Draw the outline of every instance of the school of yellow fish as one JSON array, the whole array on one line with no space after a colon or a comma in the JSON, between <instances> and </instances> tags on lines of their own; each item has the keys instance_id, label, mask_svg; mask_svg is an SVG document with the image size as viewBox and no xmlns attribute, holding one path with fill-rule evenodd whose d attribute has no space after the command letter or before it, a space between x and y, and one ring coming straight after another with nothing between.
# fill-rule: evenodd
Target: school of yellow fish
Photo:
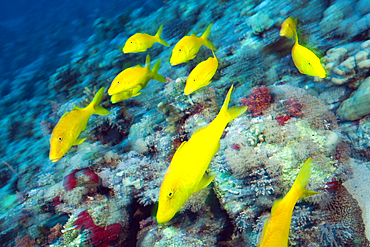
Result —
<instances>
[{"instance_id":1,"label":"school of yellow fish","mask_svg":"<svg viewBox=\"0 0 370 247\"><path fill-rule=\"evenodd\" d=\"M177 149L164 176L160 189L158 207L156 218L158 223L163 224L171 220L190 195L204 188L210 184L215 176L206 172L213 157L219 149L221 136L228 123L245 112L248 107L244 106L228 107L233 85L231 85L224 102L217 117L207 126L196 131L188 141L184 141ZM318 193L305 189L311 175L312 160L310 157L301 169L291 189L283 199L276 200L271 210L271 216L266 220L264 228L259 240L258 246L287 246L291 218L294 207L298 199ZM189 95L203 87L209 85L218 68L218 61L214 52L217 50L213 43L208 39L211 33L212 24L211 23L200 37L194 34L184 37L176 43L172 51L170 62L172 66L187 62L194 58L203 45L211 50L213 56L199 63L189 74L184 90L184 95ZM79 135L86 127L89 119L93 114L106 115L111 113L99 105L104 93L104 86L96 94L91 103L85 108L76 107L70 112L65 113L60 119L52 132L50 140L50 150L49 157L52 162L57 162L65 155L72 146L81 144L86 138L78 139ZM161 61L158 59L151 70L150 65L150 57L148 53L144 67L139 65L125 69L114 78L108 90L112 104L140 95L151 79L161 82L166 83L165 77L158 73ZM280 35L294 40L295 44L292 49L292 59L300 73L325 79L326 73L320 62L319 58L311 51L298 43L298 39L296 21L289 17L281 25ZM128 38L122 50L125 53L134 53L143 52L153 46L156 42L168 47L168 43L161 38L163 26L162 24L154 36L144 33L137 33Z\"/></svg>"}]
</instances>

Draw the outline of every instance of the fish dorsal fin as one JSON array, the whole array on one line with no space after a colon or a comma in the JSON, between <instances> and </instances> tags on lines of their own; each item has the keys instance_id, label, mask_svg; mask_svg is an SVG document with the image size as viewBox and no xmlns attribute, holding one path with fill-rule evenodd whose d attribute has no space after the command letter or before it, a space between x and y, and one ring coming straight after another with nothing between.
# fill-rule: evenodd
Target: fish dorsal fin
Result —
<instances>
[{"instance_id":1,"label":"fish dorsal fin","mask_svg":"<svg viewBox=\"0 0 370 247\"><path fill-rule=\"evenodd\" d=\"M81 110L84 109L78 106L76 106L71 110Z\"/></svg>"},{"instance_id":2,"label":"fish dorsal fin","mask_svg":"<svg viewBox=\"0 0 370 247\"><path fill-rule=\"evenodd\" d=\"M68 112L67 112L63 114L61 118L61 119L70 113Z\"/></svg>"},{"instance_id":3,"label":"fish dorsal fin","mask_svg":"<svg viewBox=\"0 0 370 247\"><path fill-rule=\"evenodd\" d=\"M190 36L199 37L197 36L196 36L194 33L190 35Z\"/></svg>"},{"instance_id":4,"label":"fish dorsal fin","mask_svg":"<svg viewBox=\"0 0 370 247\"><path fill-rule=\"evenodd\" d=\"M206 173L205 173L201 180L194 191L194 193L201 190L202 189L209 185L215 177L215 175L213 176Z\"/></svg>"},{"instance_id":5,"label":"fish dorsal fin","mask_svg":"<svg viewBox=\"0 0 370 247\"><path fill-rule=\"evenodd\" d=\"M263 231L262 231L260 236L259 239L258 244L257 242L257 247L259 247L262 243L267 229L270 218L271 217L267 218L266 218L264 222L264 224Z\"/></svg>"},{"instance_id":6,"label":"fish dorsal fin","mask_svg":"<svg viewBox=\"0 0 370 247\"><path fill-rule=\"evenodd\" d=\"M271 214L273 214L276 209L280 204L282 200L283 199L277 199L279 200L275 200L271 210Z\"/></svg>"}]
</instances>

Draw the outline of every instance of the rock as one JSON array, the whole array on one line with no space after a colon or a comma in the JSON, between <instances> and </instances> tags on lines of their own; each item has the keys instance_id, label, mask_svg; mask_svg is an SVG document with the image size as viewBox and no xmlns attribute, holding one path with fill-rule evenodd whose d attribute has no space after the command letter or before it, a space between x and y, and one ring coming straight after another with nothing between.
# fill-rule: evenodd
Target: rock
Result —
<instances>
[{"instance_id":1,"label":"rock","mask_svg":"<svg viewBox=\"0 0 370 247\"><path fill-rule=\"evenodd\" d=\"M357 90L350 98L346 100L342 103L337 111L337 113L340 119L345 121L348 120L352 121L355 120L359 119L370 113L370 106L369 108L370 100L370 77L369 77L363 81L360 86Z\"/></svg>"},{"instance_id":2,"label":"rock","mask_svg":"<svg viewBox=\"0 0 370 247\"><path fill-rule=\"evenodd\" d=\"M353 197L357 200L358 204L362 211L362 218L365 225L365 232L367 239L370 239L370 205L368 200L370 192L370 188L367 182L370 175L370 163L363 163L358 160L351 159L350 166L353 174L353 178L343 183L343 184Z\"/></svg>"},{"instance_id":3,"label":"rock","mask_svg":"<svg viewBox=\"0 0 370 247\"><path fill-rule=\"evenodd\" d=\"M335 151L338 144L340 140L340 136L336 132L332 131L327 131L327 138L324 145L325 148L331 151Z\"/></svg>"}]
</instances>

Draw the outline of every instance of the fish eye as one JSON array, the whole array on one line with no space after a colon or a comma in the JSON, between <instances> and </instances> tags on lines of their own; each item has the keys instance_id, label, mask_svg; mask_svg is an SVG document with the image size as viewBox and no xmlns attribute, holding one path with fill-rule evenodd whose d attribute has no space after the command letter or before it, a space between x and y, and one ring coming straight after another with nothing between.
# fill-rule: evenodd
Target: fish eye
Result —
<instances>
[{"instance_id":1,"label":"fish eye","mask_svg":"<svg viewBox=\"0 0 370 247\"><path fill-rule=\"evenodd\" d=\"M180 52L183 50L179 49L179 53Z\"/></svg>"},{"instance_id":2,"label":"fish eye","mask_svg":"<svg viewBox=\"0 0 370 247\"><path fill-rule=\"evenodd\" d=\"M117 85L118 84L121 82L117 81Z\"/></svg>"},{"instance_id":3,"label":"fish eye","mask_svg":"<svg viewBox=\"0 0 370 247\"><path fill-rule=\"evenodd\" d=\"M58 142L61 142L63 138L60 136L58 138Z\"/></svg>"},{"instance_id":4,"label":"fish eye","mask_svg":"<svg viewBox=\"0 0 370 247\"><path fill-rule=\"evenodd\" d=\"M172 198L174 194L174 190L172 189L168 192L167 196L168 198Z\"/></svg>"}]
</instances>

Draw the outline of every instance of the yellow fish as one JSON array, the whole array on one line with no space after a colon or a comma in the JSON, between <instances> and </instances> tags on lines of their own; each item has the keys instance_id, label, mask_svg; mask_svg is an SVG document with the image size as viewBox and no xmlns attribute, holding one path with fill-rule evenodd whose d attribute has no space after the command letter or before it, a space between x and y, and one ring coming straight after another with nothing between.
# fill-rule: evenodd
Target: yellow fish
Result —
<instances>
[{"instance_id":1,"label":"yellow fish","mask_svg":"<svg viewBox=\"0 0 370 247\"><path fill-rule=\"evenodd\" d=\"M228 109L228 105L233 86L231 86L223 105L217 117L207 126L194 133L188 141L184 141L176 151L166 172L163 179L160 190L157 215L157 223L165 223L172 219L175 214L189 197L189 196L210 184L214 177L205 173L212 158L218 150L220 145L219 140L226 126L229 122L243 113L247 110L247 106L239 106Z\"/></svg>"},{"instance_id":2,"label":"yellow fish","mask_svg":"<svg viewBox=\"0 0 370 247\"><path fill-rule=\"evenodd\" d=\"M166 82L165 78L161 75L156 72L160 69L160 60L157 61L152 70L150 68L150 57L151 56L147 55L145 64L145 68L139 65L125 69L125 70L118 74L112 82L110 87L108 90L108 94L112 96L112 95L130 91L129 95L132 95L129 97L137 96L140 90L146 87L147 83L152 79L165 83Z\"/></svg>"},{"instance_id":3,"label":"yellow fish","mask_svg":"<svg viewBox=\"0 0 370 247\"><path fill-rule=\"evenodd\" d=\"M280 32L280 36L284 36L288 38L293 38L294 36L294 31L292 30L296 30L296 20L294 20L290 17L289 17L282 23Z\"/></svg>"},{"instance_id":4,"label":"yellow fish","mask_svg":"<svg viewBox=\"0 0 370 247\"><path fill-rule=\"evenodd\" d=\"M122 50L125 53L136 53L145 51L149 48L153 46L153 44L157 42L163 45L168 47L169 45L166 41L161 38L163 26L163 24L162 24L155 35L154 36L144 33L137 33L133 35L126 41L125 45Z\"/></svg>"},{"instance_id":5,"label":"yellow fish","mask_svg":"<svg viewBox=\"0 0 370 247\"><path fill-rule=\"evenodd\" d=\"M209 84L217 69L218 65L218 61L213 51L212 50L213 55L213 59L212 57L208 58L206 61L203 61L196 66L190 73L186 82L186 85L184 91L185 95L188 95L199 89L208 85Z\"/></svg>"},{"instance_id":6,"label":"yellow fish","mask_svg":"<svg viewBox=\"0 0 370 247\"><path fill-rule=\"evenodd\" d=\"M295 44L292 49L292 58L295 65L298 69L300 73L305 74L310 76L314 76L322 78L326 78L326 72L322 66L318 57L311 51L305 47L301 46L298 42L298 38L296 30L296 26L293 25L294 21L289 17L288 19L283 22L281 31L279 35L289 37L287 38L294 37ZM283 33L285 35L280 35Z\"/></svg>"},{"instance_id":7,"label":"yellow fish","mask_svg":"<svg viewBox=\"0 0 370 247\"><path fill-rule=\"evenodd\" d=\"M77 107L79 106L74 107L72 111L63 115L53 130L50 140L50 150L49 157L52 162L56 162L61 159L70 148L74 145L78 145L82 143L86 138L78 139L78 137L82 131L86 128L88 120L93 114L104 115L110 114L110 112L104 108L98 105L102 99L104 91L104 87L102 87L96 94L93 100L87 107L83 108Z\"/></svg>"},{"instance_id":8,"label":"yellow fish","mask_svg":"<svg viewBox=\"0 0 370 247\"><path fill-rule=\"evenodd\" d=\"M319 192L312 191L305 189L308 183L311 176L312 159L310 157L305 163L301 169L292 187L283 199L280 199L275 201L271 210L271 216L265 222L264 228L260 237L259 242L257 246L262 247L284 247L288 246L288 241L289 231L293 210L298 199L299 199L319 193Z\"/></svg>"},{"instance_id":9,"label":"yellow fish","mask_svg":"<svg viewBox=\"0 0 370 247\"><path fill-rule=\"evenodd\" d=\"M133 91L123 91L123 92L116 94L115 94L111 96L111 100L112 104L114 104L118 102L120 102L133 97L137 96L141 94L141 92L139 93L137 93L133 95L132 92Z\"/></svg>"},{"instance_id":10,"label":"yellow fish","mask_svg":"<svg viewBox=\"0 0 370 247\"><path fill-rule=\"evenodd\" d=\"M172 66L180 64L188 61L194 58L198 52L201 46L204 45L212 50L217 50L216 48L211 42L208 38L211 32L212 23L207 28L206 30L201 37L199 37L194 34L190 36L186 36L181 39L175 46L172 51L170 62Z\"/></svg>"}]
</instances>

